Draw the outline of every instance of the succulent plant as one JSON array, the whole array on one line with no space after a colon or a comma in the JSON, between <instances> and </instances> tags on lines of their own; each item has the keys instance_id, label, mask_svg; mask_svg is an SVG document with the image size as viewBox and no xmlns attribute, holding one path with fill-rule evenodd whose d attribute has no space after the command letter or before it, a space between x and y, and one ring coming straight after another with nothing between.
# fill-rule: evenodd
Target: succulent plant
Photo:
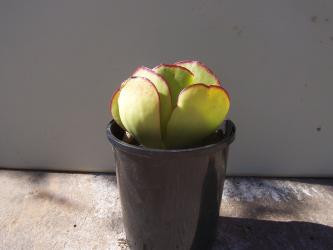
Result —
<instances>
[{"instance_id":1,"label":"succulent plant","mask_svg":"<svg viewBox=\"0 0 333 250\"><path fill-rule=\"evenodd\" d=\"M110 107L112 115L117 124L130 134L140 143L144 146L152 148L184 148L194 146L202 142L206 138L217 130L224 120L229 110L230 104L229 97L226 91L220 86L220 82L213 72L206 66L202 63L197 61L183 61L173 64L161 64L152 69L145 67L141 67L137 68L131 77L123 82L118 90L116 90L112 97Z\"/></svg>"}]
</instances>

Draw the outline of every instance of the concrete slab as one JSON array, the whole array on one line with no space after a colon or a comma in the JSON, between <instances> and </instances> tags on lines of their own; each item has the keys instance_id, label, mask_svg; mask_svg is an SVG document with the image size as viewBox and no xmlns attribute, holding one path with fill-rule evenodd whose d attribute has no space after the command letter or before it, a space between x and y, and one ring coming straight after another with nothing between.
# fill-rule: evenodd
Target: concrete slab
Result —
<instances>
[{"instance_id":1,"label":"concrete slab","mask_svg":"<svg viewBox=\"0 0 333 250\"><path fill-rule=\"evenodd\" d=\"M115 176L106 174L81 174L0 170L0 249L127 249L123 230L120 205ZM218 236L213 249L333 249L333 179L280 179L246 178L228 178L226 182L220 214Z\"/></svg>"}]
</instances>

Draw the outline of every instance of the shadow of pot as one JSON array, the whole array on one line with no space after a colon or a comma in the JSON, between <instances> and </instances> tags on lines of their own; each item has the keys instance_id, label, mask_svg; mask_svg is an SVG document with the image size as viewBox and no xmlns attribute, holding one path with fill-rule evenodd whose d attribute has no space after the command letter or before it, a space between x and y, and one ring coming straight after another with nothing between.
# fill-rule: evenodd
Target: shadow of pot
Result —
<instances>
[{"instance_id":1,"label":"shadow of pot","mask_svg":"<svg viewBox=\"0 0 333 250\"><path fill-rule=\"evenodd\" d=\"M114 121L110 122L107 128L107 136L113 147L117 175L117 179L120 195L126 238L131 249L145 250L196 249L209 249L215 237L226 169L229 146L235 138L235 125L229 120L224 123L219 132L223 131L223 136L213 143L204 146L186 149L169 150L151 149L125 143L121 139L124 132Z\"/></svg>"}]
</instances>

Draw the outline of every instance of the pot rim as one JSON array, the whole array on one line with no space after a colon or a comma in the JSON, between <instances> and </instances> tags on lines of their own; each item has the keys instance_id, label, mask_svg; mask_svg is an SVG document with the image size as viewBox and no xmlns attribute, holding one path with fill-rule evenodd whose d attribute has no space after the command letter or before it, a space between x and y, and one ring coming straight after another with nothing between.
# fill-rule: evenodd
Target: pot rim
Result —
<instances>
[{"instance_id":1,"label":"pot rim","mask_svg":"<svg viewBox=\"0 0 333 250\"><path fill-rule=\"evenodd\" d=\"M157 149L151 148L141 147L127 143L119 139L112 133L111 128L113 124L118 126L113 119L108 123L106 131L108 139L110 143L125 151L130 151L130 152L142 154L143 153L149 154L153 153L162 154L169 154L190 153L194 153L209 150L225 145L229 145L233 142L235 138L236 128L235 124L230 120L225 120L222 124L219 129L222 129L225 135L225 137L216 143L204 145L204 146L195 147L180 149ZM119 128L123 130L120 126Z\"/></svg>"}]
</instances>

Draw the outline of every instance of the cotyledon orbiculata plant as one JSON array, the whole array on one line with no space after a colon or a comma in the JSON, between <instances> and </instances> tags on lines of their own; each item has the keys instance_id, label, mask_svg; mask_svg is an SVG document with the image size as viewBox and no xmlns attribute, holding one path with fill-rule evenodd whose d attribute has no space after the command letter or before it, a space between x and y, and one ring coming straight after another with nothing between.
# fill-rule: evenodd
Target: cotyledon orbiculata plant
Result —
<instances>
[{"instance_id":1,"label":"cotyledon orbiculata plant","mask_svg":"<svg viewBox=\"0 0 333 250\"><path fill-rule=\"evenodd\" d=\"M190 147L199 143L217 130L224 120L229 110L230 105L229 96L223 87L221 87L220 82L213 72L206 66L202 63L197 61L181 61L174 64L161 64L152 69L145 67L140 67L136 69L132 76L123 82L118 90L116 90L112 97L110 107L112 115L117 124L125 130L144 146L151 148L183 148Z\"/></svg>"}]
</instances>

